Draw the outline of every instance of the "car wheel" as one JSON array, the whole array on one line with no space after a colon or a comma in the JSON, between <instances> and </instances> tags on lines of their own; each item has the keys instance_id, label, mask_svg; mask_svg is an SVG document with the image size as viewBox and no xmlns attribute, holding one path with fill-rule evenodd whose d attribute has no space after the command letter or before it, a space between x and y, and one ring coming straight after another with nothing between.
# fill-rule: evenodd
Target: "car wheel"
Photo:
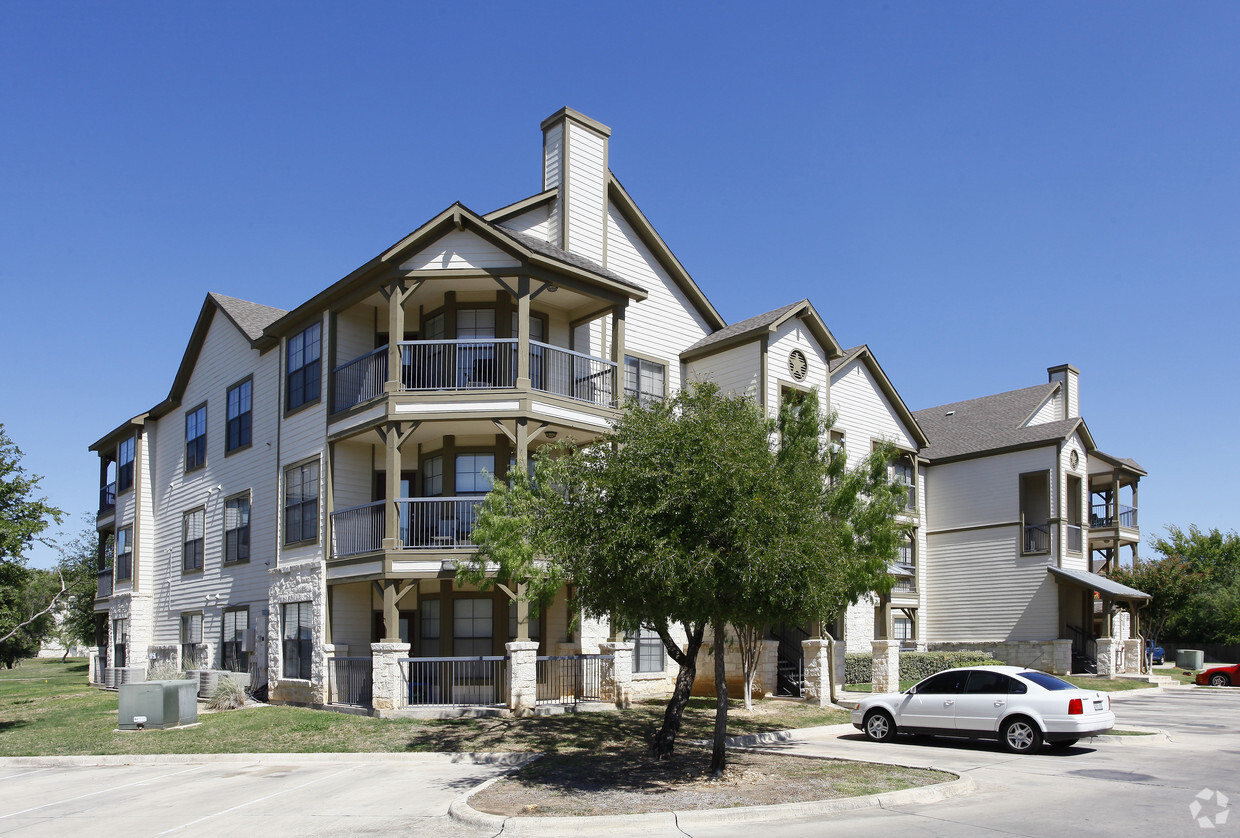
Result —
<instances>
[{"instance_id":1,"label":"car wheel","mask_svg":"<svg viewBox=\"0 0 1240 838\"><path fill-rule=\"evenodd\" d=\"M1063 751L1068 749L1075 745L1078 741L1077 739L1069 739L1065 740L1060 740L1050 743L1049 746L1052 750Z\"/></svg>"},{"instance_id":2,"label":"car wheel","mask_svg":"<svg viewBox=\"0 0 1240 838\"><path fill-rule=\"evenodd\" d=\"M1227 674L1219 673L1210 677L1210 684L1213 686L1230 686L1231 682Z\"/></svg>"},{"instance_id":3,"label":"car wheel","mask_svg":"<svg viewBox=\"0 0 1240 838\"><path fill-rule=\"evenodd\" d=\"M895 725L893 720L887 712L880 710L876 710L869 713L865 718L863 728L868 738L874 741L881 742L890 740L895 735Z\"/></svg>"},{"instance_id":4,"label":"car wheel","mask_svg":"<svg viewBox=\"0 0 1240 838\"><path fill-rule=\"evenodd\" d=\"M1036 751L1042 744L1042 735L1036 724L1026 717L1016 717L1005 722L1000 732L1000 740L1005 749L1013 753L1022 754Z\"/></svg>"}]
</instances>

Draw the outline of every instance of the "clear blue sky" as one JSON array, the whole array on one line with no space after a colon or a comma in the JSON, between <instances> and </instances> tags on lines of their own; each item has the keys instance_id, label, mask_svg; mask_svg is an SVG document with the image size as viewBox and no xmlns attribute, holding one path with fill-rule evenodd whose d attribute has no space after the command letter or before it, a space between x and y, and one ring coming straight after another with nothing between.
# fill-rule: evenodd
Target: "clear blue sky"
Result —
<instances>
[{"instance_id":1,"label":"clear blue sky","mask_svg":"<svg viewBox=\"0 0 1240 838\"><path fill-rule=\"evenodd\" d=\"M478 3L0 3L0 417L53 502L74 513L68 531L88 525L97 502L98 466L87 444L165 397L203 298L209 290L291 309L457 200L484 212L539 191L541 119L567 104L613 127L610 165L729 322L809 296L844 346L868 342L912 409L1043 383L1047 366L1068 362L1081 369L1082 411L1102 450L1144 464L1139 513L1147 535L1170 523L1235 528L1237 455L1223 451L1235 431L1240 198L1240 5L1229 3L610 4L605 13L586 3Z\"/></svg>"}]
</instances>

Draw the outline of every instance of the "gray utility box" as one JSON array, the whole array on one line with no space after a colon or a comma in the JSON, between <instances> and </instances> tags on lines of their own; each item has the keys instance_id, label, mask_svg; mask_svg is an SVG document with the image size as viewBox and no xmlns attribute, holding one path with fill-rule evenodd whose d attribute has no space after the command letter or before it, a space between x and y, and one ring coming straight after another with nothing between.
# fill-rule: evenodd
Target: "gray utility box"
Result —
<instances>
[{"instance_id":1,"label":"gray utility box","mask_svg":"<svg viewBox=\"0 0 1240 838\"><path fill-rule=\"evenodd\" d=\"M139 717L144 718L141 727L153 729L163 729L197 722L197 682L190 680L171 680L119 685L118 726L121 730L139 730Z\"/></svg>"},{"instance_id":2,"label":"gray utility box","mask_svg":"<svg viewBox=\"0 0 1240 838\"><path fill-rule=\"evenodd\" d=\"M1176 653L1176 662L1177 668L1197 670L1202 669L1204 665L1204 652L1201 650L1179 649Z\"/></svg>"}]
</instances>

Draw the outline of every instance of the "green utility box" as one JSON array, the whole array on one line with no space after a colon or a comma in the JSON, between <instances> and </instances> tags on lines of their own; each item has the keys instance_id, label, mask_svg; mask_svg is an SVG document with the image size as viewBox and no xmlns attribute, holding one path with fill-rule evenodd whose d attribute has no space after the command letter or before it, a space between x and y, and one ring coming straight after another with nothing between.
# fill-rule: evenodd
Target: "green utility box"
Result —
<instances>
[{"instance_id":1,"label":"green utility box","mask_svg":"<svg viewBox=\"0 0 1240 838\"><path fill-rule=\"evenodd\" d=\"M118 689L118 726L120 730L163 729L197 722L197 682L190 680L171 680L123 684Z\"/></svg>"}]
</instances>

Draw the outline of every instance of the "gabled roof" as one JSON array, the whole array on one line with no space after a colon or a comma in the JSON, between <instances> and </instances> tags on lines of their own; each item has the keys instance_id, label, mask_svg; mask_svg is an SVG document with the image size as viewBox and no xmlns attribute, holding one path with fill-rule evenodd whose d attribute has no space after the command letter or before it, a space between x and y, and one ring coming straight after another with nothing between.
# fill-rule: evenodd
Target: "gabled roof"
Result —
<instances>
[{"instance_id":1,"label":"gabled roof","mask_svg":"<svg viewBox=\"0 0 1240 838\"><path fill-rule=\"evenodd\" d=\"M802 317L811 333L821 346L829 360L839 356L842 351L838 343L809 301L805 299L772 311L758 315L720 329L696 342L681 353L681 360L686 362L737 346L774 332L787 321L795 317Z\"/></svg>"},{"instance_id":2,"label":"gabled roof","mask_svg":"<svg viewBox=\"0 0 1240 838\"><path fill-rule=\"evenodd\" d=\"M1117 599L1128 601L1147 601L1151 599L1150 595L1098 574L1085 571L1073 570L1051 566L1046 569L1057 579L1064 579L1088 590L1097 591Z\"/></svg>"},{"instance_id":3,"label":"gabled roof","mask_svg":"<svg viewBox=\"0 0 1240 838\"><path fill-rule=\"evenodd\" d=\"M261 339L265 329L288 312L284 310L255 303L212 292L207 295L245 336L253 344Z\"/></svg>"},{"instance_id":4,"label":"gabled roof","mask_svg":"<svg viewBox=\"0 0 1240 838\"><path fill-rule=\"evenodd\" d=\"M1142 476L1148 476L1148 474L1135 460L1128 458L1116 457L1097 450L1091 452L1092 455L1123 469L1132 471Z\"/></svg>"},{"instance_id":5,"label":"gabled roof","mask_svg":"<svg viewBox=\"0 0 1240 838\"><path fill-rule=\"evenodd\" d=\"M613 173L608 170L608 198L614 203L645 245L707 323L713 329L723 329L727 324L670 249Z\"/></svg>"},{"instance_id":6,"label":"gabled roof","mask_svg":"<svg viewBox=\"0 0 1240 838\"><path fill-rule=\"evenodd\" d=\"M97 451L144 424L147 419L156 419L179 406L216 312L222 312L225 319L245 337L252 347L262 350L271 344L263 342L264 330L287 313L283 310L211 292L205 298L176 374L168 397L148 411L124 423L91 445L88 450Z\"/></svg>"},{"instance_id":7,"label":"gabled roof","mask_svg":"<svg viewBox=\"0 0 1240 838\"><path fill-rule=\"evenodd\" d=\"M829 362L829 369L832 374L841 370L854 360L858 360L865 365L884 395L904 424L919 448L924 448L929 445L929 438L896 390L869 347L865 344L844 350L839 358L833 359Z\"/></svg>"},{"instance_id":8,"label":"gabled roof","mask_svg":"<svg viewBox=\"0 0 1240 838\"><path fill-rule=\"evenodd\" d=\"M549 203L558 196L559 188L553 187L543 192L485 214L483 218L489 222L502 222L540 205Z\"/></svg>"},{"instance_id":9,"label":"gabled roof","mask_svg":"<svg viewBox=\"0 0 1240 838\"><path fill-rule=\"evenodd\" d=\"M303 325L308 318L318 315L334 301L383 275L396 275L402 262L451 230L468 230L532 268L550 270L571 279L581 279L620 298L643 300L648 296L644 289L595 263L529 236L490 222L459 202L455 203L380 253L272 324L265 331L265 340L272 340Z\"/></svg>"},{"instance_id":10,"label":"gabled roof","mask_svg":"<svg viewBox=\"0 0 1240 838\"><path fill-rule=\"evenodd\" d=\"M917 411L912 414L931 441L920 453L933 461L959 459L1063 441L1074 432L1080 432L1088 449L1094 449L1093 439L1081 417L1021 427L1027 419L1060 384L1049 383Z\"/></svg>"}]
</instances>

